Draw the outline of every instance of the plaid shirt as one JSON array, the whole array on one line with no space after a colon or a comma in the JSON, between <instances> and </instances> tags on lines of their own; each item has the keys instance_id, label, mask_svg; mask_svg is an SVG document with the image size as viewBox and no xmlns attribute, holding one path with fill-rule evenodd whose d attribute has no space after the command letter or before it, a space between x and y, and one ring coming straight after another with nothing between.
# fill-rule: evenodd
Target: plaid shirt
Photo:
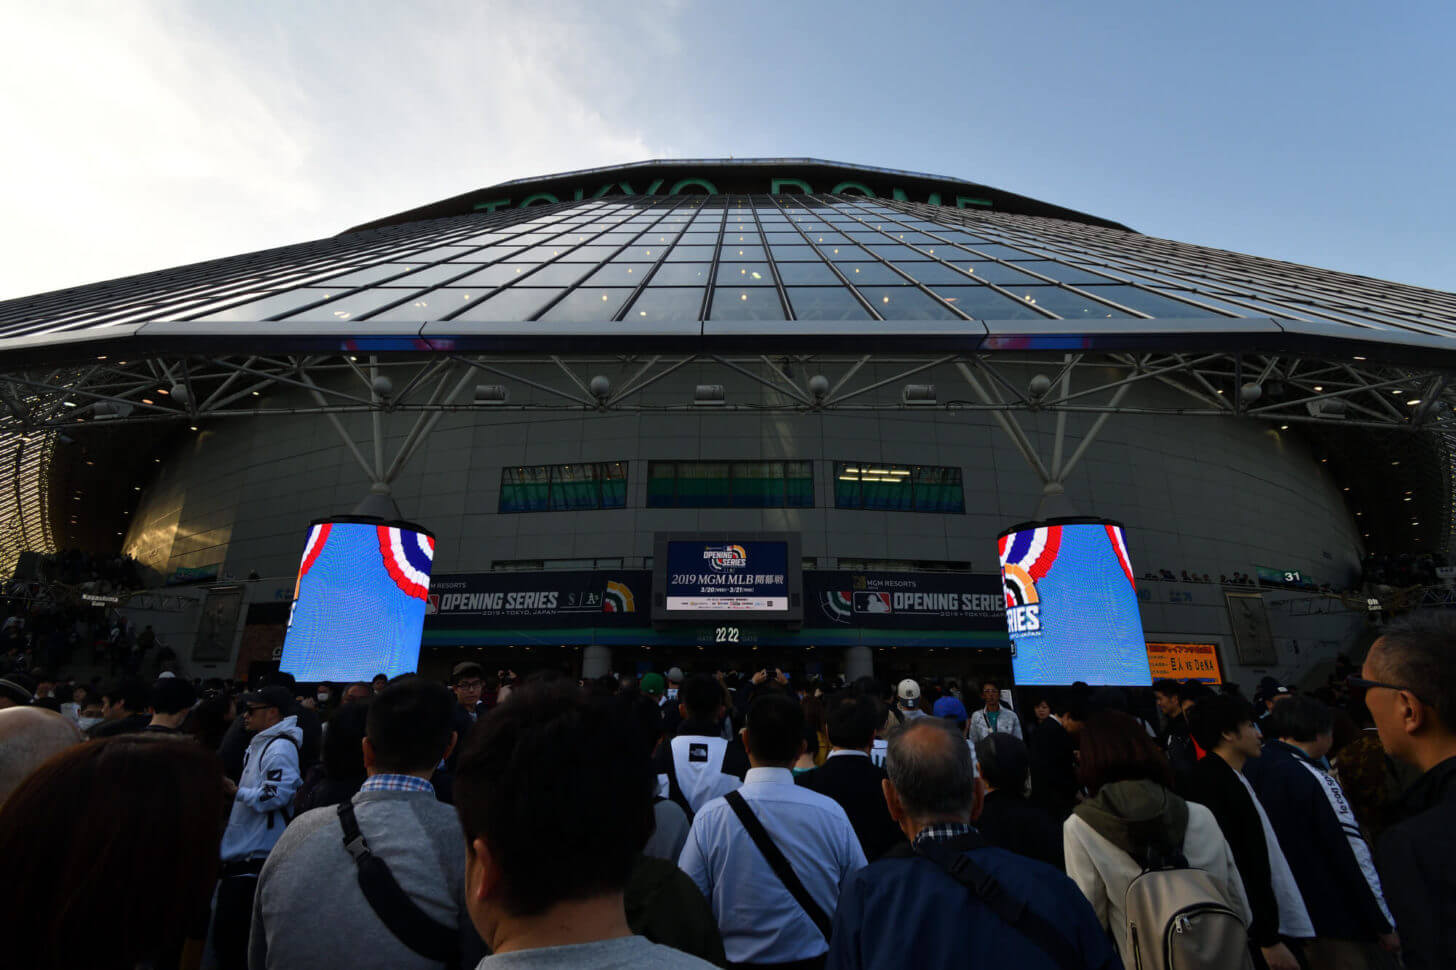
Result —
<instances>
[{"instance_id":1,"label":"plaid shirt","mask_svg":"<svg viewBox=\"0 0 1456 970\"><path fill-rule=\"evenodd\" d=\"M435 793L433 786L429 781L410 775L387 773L381 773L369 777L360 788L360 792L382 791Z\"/></svg>"},{"instance_id":2,"label":"plaid shirt","mask_svg":"<svg viewBox=\"0 0 1456 970\"><path fill-rule=\"evenodd\" d=\"M931 840L947 840L972 833L974 829L971 825L963 823L949 822L928 825L920 830L915 837L913 845L918 846L922 841Z\"/></svg>"}]
</instances>

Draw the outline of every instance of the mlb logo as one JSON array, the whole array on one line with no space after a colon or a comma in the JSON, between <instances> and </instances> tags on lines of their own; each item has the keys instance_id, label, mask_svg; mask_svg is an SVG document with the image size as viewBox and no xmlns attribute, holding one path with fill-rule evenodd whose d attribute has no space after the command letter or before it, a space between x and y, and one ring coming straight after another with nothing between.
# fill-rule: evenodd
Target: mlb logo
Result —
<instances>
[{"instance_id":1,"label":"mlb logo","mask_svg":"<svg viewBox=\"0 0 1456 970\"><path fill-rule=\"evenodd\" d=\"M856 613L879 614L888 614L893 612L890 594L883 592L854 592L854 609Z\"/></svg>"},{"instance_id":2,"label":"mlb logo","mask_svg":"<svg viewBox=\"0 0 1456 970\"><path fill-rule=\"evenodd\" d=\"M440 599L440 594L428 594L427 601L426 615L434 615L439 613Z\"/></svg>"}]
</instances>

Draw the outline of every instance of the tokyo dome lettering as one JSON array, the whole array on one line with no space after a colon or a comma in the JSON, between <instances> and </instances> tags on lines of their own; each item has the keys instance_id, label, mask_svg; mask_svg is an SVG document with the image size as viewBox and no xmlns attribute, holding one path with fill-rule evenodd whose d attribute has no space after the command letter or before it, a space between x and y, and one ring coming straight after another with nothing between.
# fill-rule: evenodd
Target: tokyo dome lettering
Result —
<instances>
[{"instance_id":1,"label":"tokyo dome lettering","mask_svg":"<svg viewBox=\"0 0 1456 970\"><path fill-rule=\"evenodd\" d=\"M624 181L552 191L539 191L520 197L502 198L474 203L475 211L493 212L508 207L522 208L565 201L580 201L614 195L678 195L690 192L694 194L721 194L714 182L702 177L684 177L668 185L665 179L657 178L643 186ZM830 194L856 195L875 199L879 195L867 185L859 181L843 180L831 185L815 186L805 179L786 176L766 176L762 185L751 190L772 195L810 194L826 191ZM956 208L989 207L993 204L988 199L959 195L951 196L953 202L945 202L941 192L918 193L924 197L913 199L934 205L953 204ZM911 196L901 187L892 187L889 194L895 201L912 201Z\"/></svg>"}]
</instances>

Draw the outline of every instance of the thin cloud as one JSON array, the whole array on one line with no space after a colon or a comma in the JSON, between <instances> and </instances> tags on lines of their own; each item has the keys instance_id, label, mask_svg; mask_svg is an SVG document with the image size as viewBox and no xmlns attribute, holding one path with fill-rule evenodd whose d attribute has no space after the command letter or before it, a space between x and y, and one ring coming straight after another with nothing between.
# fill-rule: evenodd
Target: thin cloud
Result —
<instances>
[{"instance_id":1,"label":"thin cloud","mask_svg":"<svg viewBox=\"0 0 1456 970\"><path fill-rule=\"evenodd\" d=\"M587 6L556 6L549 21L521 5L467 3L309 6L271 16L245 4L224 14L170 4L12 5L0 14L0 33L14 41L0 64L0 84L12 94L0 105L0 124L15 137L0 167L9 190L0 247L0 300L314 238L382 215L510 178L670 154L625 119L642 116L633 79L619 75L627 46L637 59L677 57L676 3L643 3L605 23Z\"/></svg>"}]
</instances>

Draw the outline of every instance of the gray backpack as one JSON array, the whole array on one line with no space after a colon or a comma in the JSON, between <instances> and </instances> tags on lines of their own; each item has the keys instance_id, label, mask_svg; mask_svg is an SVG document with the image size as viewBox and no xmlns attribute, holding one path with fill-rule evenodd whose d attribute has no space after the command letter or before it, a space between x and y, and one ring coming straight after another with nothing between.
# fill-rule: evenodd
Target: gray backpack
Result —
<instances>
[{"instance_id":1,"label":"gray backpack","mask_svg":"<svg viewBox=\"0 0 1456 970\"><path fill-rule=\"evenodd\" d=\"M1230 907L1207 872L1189 867L1181 852L1157 864L1148 865L1129 885L1125 898L1125 912L1128 924L1126 937L1132 952L1123 955L1128 969L1136 970L1253 970L1247 931L1241 915Z\"/></svg>"}]
</instances>

